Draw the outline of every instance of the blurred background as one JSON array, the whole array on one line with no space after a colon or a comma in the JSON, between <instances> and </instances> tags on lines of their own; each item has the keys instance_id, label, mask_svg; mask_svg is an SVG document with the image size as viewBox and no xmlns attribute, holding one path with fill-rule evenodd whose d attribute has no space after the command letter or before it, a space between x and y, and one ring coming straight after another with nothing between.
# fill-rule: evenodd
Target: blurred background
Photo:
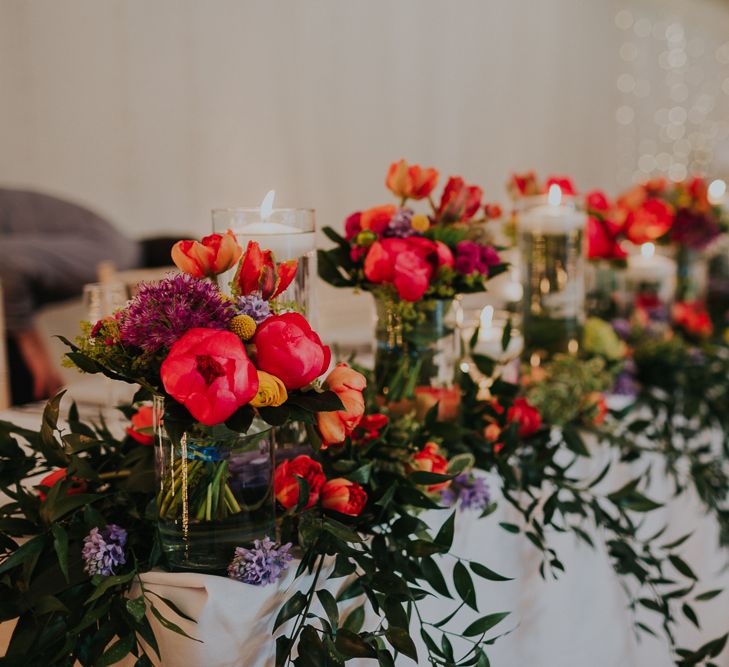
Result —
<instances>
[{"instance_id":1,"label":"blurred background","mask_svg":"<svg viewBox=\"0 0 729 667\"><path fill-rule=\"evenodd\" d=\"M351 211L390 201L383 182L389 163L402 157L483 186L486 199L506 202L504 184L510 172L534 169L541 174L569 174L582 190L600 186L612 194L636 179L661 174L678 179L690 172L724 178L729 172L729 2L722 0L551 0L534 3L523 0L410 0L390 1L295 0L0 0L0 186L39 189L89 206L133 238L160 233L202 235L211 231L210 211L213 207L257 205L269 189L276 188L276 205L317 208L318 224L339 226ZM321 286L320 327L327 338L369 339L369 300ZM43 315L45 330L73 333L79 319L55 307Z\"/></svg>"}]
</instances>

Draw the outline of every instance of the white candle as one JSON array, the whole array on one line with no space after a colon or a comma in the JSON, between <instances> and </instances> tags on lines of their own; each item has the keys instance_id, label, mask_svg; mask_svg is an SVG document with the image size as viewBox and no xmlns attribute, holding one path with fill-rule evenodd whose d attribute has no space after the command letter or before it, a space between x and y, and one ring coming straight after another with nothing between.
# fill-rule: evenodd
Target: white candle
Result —
<instances>
[{"instance_id":1,"label":"white candle","mask_svg":"<svg viewBox=\"0 0 729 667\"><path fill-rule=\"evenodd\" d=\"M563 234L583 229L586 224L587 216L573 207L564 205L562 201L562 194L559 186L554 184L550 186L546 204L541 204L528 209L519 214L517 224L519 231L547 235Z\"/></svg>"},{"instance_id":2,"label":"white candle","mask_svg":"<svg viewBox=\"0 0 729 667\"><path fill-rule=\"evenodd\" d=\"M316 236L313 223L313 211L286 209L273 209L273 202L276 193L273 189L267 193L258 209L226 209L213 211L214 229L221 233L230 227L244 251L249 241L255 241L264 249L271 250L277 261L285 261L299 258L314 252L316 248ZM306 229L274 220L278 218L287 221L299 220L301 213L309 213L302 217L311 223Z\"/></svg>"},{"instance_id":3,"label":"white candle","mask_svg":"<svg viewBox=\"0 0 729 667\"><path fill-rule=\"evenodd\" d=\"M502 343L503 333L507 323L507 320L494 320L494 306L486 305L481 313L478 340L474 349L476 353L486 356L497 361L507 361L517 356L521 351L523 341L518 331L513 330L507 349L503 349Z\"/></svg>"},{"instance_id":4,"label":"white candle","mask_svg":"<svg viewBox=\"0 0 729 667\"><path fill-rule=\"evenodd\" d=\"M632 292L642 283L656 285L660 299L665 302L670 301L674 290L676 274L676 261L662 255L656 254L655 244L649 242L641 245L640 254L633 254L628 257L626 273L626 280L634 285L630 287Z\"/></svg>"}]
</instances>

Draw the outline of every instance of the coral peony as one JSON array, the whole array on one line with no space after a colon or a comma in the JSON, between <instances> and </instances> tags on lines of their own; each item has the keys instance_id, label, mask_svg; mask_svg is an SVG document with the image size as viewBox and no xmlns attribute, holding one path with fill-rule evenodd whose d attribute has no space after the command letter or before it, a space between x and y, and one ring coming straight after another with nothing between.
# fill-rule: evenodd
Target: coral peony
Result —
<instances>
[{"instance_id":1,"label":"coral peony","mask_svg":"<svg viewBox=\"0 0 729 667\"><path fill-rule=\"evenodd\" d=\"M329 412L321 412L317 414L317 420L319 431L322 437L323 447L330 445L343 443L346 438L352 434L362 418L365 407L362 393L366 387L366 379L362 374L352 369L345 363L339 363L332 371L324 382L326 388L336 393L344 405L344 410Z\"/></svg>"},{"instance_id":2,"label":"coral peony","mask_svg":"<svg viewBox=\"0 0 729 667\"><path fill-rule=\"evenodd\" d=\"M248 357L244 346L239 337L231 332L200 328L190 330L173 345L161 366L160 373L165 390L174 398L185 406L195 419L207 425L213 425L223 422L240 407L247 404L257 393L259 384L256 370Z\"/></svg>"},{"instance_id":3,"label":"coral peony","mask_svg":"<svg viewBox=\"0 0 729 667\"><path fill-rule=\"evenodd\" d=\"M370 230L378 236L381 236L389 226L390 223L397 210L395 205L388 204L371 208L361 212L360 223L362 230Z\"/></svg>"},{"instance_id":4,"label":"coral peony","mask_svg":"<svg viewBox=\"0 0 729 667\"><path fill-rule=\"evenodd\" d=\"M414 455L412 459L412 470L430 472L444 475L448 474L448 462L439 452L439 448L437 444L433 442L428 442L421 451ZM428 492L434 492L445 488L451 484L450 479L446 481L431 485L427 488Z\"/></svg>"},{"instance_id":5,"label":"coral peony","mask_svg":"<svg viewBox=\"0 0 729 667\"><path fill-rule=\"evenodd\" d=\"M286 313L281 315L274 315L265 320L258 328L253 341L256 346L256 359L257 367L282 380L288 391L302 388L323 374L327 369L331 360L331 352L328 346L323 345L320 339L303 316L297 313Z\"/></svg>"},{"instance_id":6,"label":"coral peony","mask_svg":"<svg viewBox=\"0 0 729 667\"><path fill-rule=\"evenodd\" d=\"M629 210L625 218L625 233L628 239L634 243L639 244L655 241L666 234L670 230L673 223L674 212L672 207L662 200L655 198L650 198L639 204L635 209Z\"/></svg>"}]
</instances>

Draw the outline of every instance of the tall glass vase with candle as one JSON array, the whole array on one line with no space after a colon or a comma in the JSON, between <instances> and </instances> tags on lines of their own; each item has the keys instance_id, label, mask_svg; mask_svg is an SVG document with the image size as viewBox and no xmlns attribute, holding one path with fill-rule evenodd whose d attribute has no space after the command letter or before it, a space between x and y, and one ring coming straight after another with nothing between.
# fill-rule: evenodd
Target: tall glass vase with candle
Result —
<instances>
[{"instance_id":1,"label":"tall glass vase with candle","mask_svg":"<svg viewBox=\"0 0 729 667\"><path fill-rule=\"evenodd\" d=\"M524 200L517 221L518 241L522 259L522 280L523 290L522 313L522 327L526 358L534 365L539 365L543 359L559 352L577 353L585 316L585 288L583 234L586 221L585 214L577 210L573 201L563 199L559 185L551 185L547 197L531 197Z\"/></svg>"},{"instance_id":2,"label":"tall glass vase with candle","mask_svg":"<svg viewBox=\"0 0 729 667\"><path fill-rule=\"evenodd\" d=\"M241 246L246 247L249 241L257 241L261 247L271 251L276 261L298 260L298 267L294 279L286 290L279 298L281 304L304 314L310 321L315 322L316 310L314 282L316 275L316 234L315 211L311 209L273 208L274 191L269 191L259 208L228 208L214 209L212 213L213 229L215 233L224 233L230 228ZM234 274L232 270L220 276L221 287L225 289Z\"/></svg>"}]
</instances>

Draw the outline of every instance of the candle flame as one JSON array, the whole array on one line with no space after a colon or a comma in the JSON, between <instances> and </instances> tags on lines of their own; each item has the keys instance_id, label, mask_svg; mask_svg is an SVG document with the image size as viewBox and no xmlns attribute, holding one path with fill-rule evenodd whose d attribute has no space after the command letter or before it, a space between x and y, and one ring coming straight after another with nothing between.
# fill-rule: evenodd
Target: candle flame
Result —
<instances>
[{"instance_id":1,"label":"candle flame","mask_svg":"<svg viewBox=\"0 0 729 667\"><path fill-rule=\"evenodd\" d=\"M708 198L710 203L715 205L721 203L722 200L727 190L727 185L725 181L720 179L716 179L709 184L708 189Z\"/></svg>"},{"instance_id":2,"label":"candle flame","mask_svg":"<svg viewBox=\"0 0 729 667\"><path fill-rule=\"evenodd\" d=\"M261 220L265 222L269 219L272 214L273 210L273 204L275 196L275 190L270 190L265 196L261 204L260 209L260 214Z\"/></svg>"},{"instance_id":3,"label":"candle flame","mask_svg":"<svg viewBox=\"0 0 729 667\"><path fill-rule=\"evenodd\" d=\"M655 253L655 244L651 242L646 243L642 244L640 249L642 257L648 258L653 257Z\"/></svg>"},{"instance_id":4,"label":"candle flame","mask_svg":"<svg viewBox=\"0 0 729 667\"><path fill-rule=\"evenodd\" d=\"M494 308L492 305L488 305L483 308L480 317L480 326L482 330L489 329L492 325L494 313Z\"/></svg>"},{"instance_id":5,"label":"candle flame","mask_svg":"<svg viewBox=\"0 0 729 667\"><path fill-rule=\"evenodd\" d=\"M559 206L561 204L562 196L562 192L560 186L557 184L553 184L549 187L548 196L548 201L549 205L555 206Z\"/></svg>"}]
</instances>

